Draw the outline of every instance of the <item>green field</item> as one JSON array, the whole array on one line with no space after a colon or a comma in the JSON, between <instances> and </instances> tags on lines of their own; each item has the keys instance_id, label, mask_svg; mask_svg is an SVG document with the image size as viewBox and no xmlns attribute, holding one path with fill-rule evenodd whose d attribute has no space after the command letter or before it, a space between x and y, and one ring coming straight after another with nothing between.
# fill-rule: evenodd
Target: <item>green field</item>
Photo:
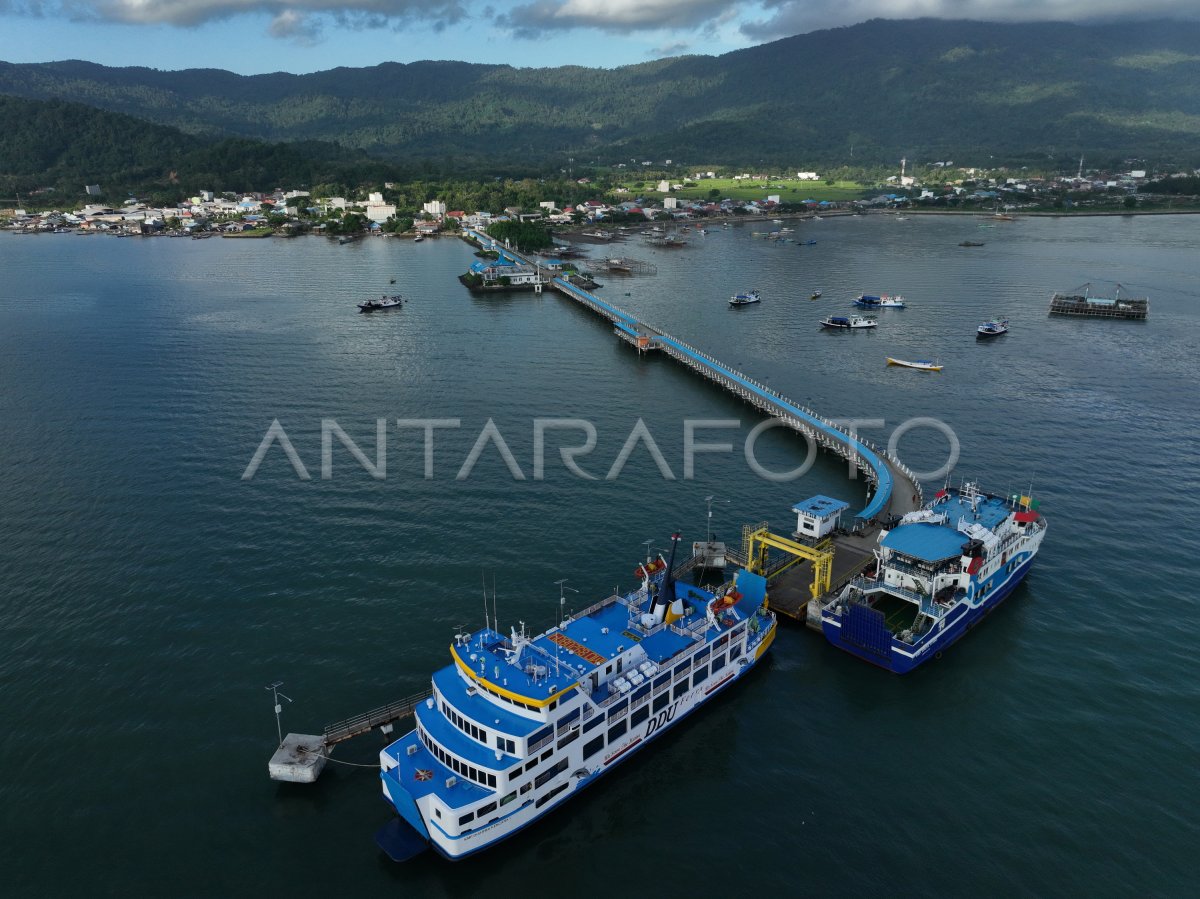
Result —
<instances>
[{"instance_id":1,"label":"green field","mask_svg":"<svg viewBox=\"0 0 1200 899\"><path fill-rule=\"evenodd\" d=\"M764 199L769 195L779 195L782 203L795 203L810 199L815 200L841 201L865 198L869 191L868 186L853 181L837 181L832 186L822 181L801 181L790 179L760 181L718 178L703 180L691 186L665 194L649 189L656 185L657 181L635 182L625 182L622 186L626 187L632 196L655 197L672 196L689 199L709 199L712 190L720 193L711 199L757 200ZM642 188L634 186L640 183Z\"/></svg>"}]
</instances>

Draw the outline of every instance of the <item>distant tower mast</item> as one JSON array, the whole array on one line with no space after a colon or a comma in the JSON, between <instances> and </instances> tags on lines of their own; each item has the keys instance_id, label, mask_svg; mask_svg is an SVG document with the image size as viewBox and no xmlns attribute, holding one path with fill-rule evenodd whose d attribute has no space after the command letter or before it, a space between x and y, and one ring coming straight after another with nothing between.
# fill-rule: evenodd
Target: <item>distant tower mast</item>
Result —
<instances>
[{"instance_id":1,"label":"distant tower mast","mask_svg":"<svg viewBox=\"0 0 1200 899\"><path fill-rule=\"evenodd\" d=\"M1077 180L1082 180L1082 167L1084 159L1084 155L1081 155L1079 165L1077 176Z\"/></svg>"},{"instance_id":2,"label":"distant tower mast","mask_svg":"<svg viewBox=\"0 0 1200 899\"><path fill-rule=\"evenodd\" d=\"M901 180L902 184L905 176L906 158L902 158L901 163L901 174L900 172Z\"/></svg>"}]
</instances>

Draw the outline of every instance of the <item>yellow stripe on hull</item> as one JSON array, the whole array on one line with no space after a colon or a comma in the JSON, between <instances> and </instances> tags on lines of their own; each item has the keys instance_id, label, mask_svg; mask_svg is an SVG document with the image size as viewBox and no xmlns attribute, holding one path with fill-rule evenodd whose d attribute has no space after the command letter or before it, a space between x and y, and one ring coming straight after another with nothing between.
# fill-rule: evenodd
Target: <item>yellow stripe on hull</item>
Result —
<instances>
[{"instance_id":1,"label":"yellow stripe on hull","mask_svg":"<svg viewBox=\"0 0 1200 899\"><path fill-rule=\"evenodd\" d=\"M755 661L757 662L771 646L776 634L777 624L772 624L771 630L758 647L755 654Z\"/></svg>"},{"instance_id":2,"label":"yellow stripe on hull","mask_svg":"<svg viewBox=\"0 0 1200 899\"><path fill-rule=\"evenodd\" d=\"M458 654L457 648L453 644L450 648L455 661L463 672L487 690L520 703L538 708L544 708L575 687L576 683L571 684L559 692L546 697L533 697L517 693L500 686L476 673Z\"/></svg>"}]
</instances>

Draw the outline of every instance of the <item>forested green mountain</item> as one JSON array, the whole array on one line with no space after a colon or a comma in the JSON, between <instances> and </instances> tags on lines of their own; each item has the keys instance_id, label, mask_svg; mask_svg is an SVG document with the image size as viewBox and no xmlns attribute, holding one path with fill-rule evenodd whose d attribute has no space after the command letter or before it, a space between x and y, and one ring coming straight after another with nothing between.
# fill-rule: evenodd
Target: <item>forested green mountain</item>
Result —
<instances>
[{"instance_id":1,"label":"forested green mountain","mask_svg":"<svg viewBox=\"0 0 1200 899\"><path fill-rule=\"evenodd\" d=\"M242 76L215 70L160 71L143 68L110 68L78 61L37 64L0 64L0 93L40 99L69 99L181 129L189 134L249 137L274 141L329 140L391 160L433 159L440 168L512 161L565 165L567 160L627 161L631 157L736 164L878 163L904 157L972 162L1063 159L1085 153L1091 158L1133 156L1200 164L1200 23L1160 22L1086 26L1055 23L1006 25L932 20L874 21L803 35L715 57L688 56L607 70L568 67L542 69L436 61L340 69L305 75Z\"/></svg>"},{"instance_id":2,"label":"forested green mountain","mask_svg":"<svg viewBox=\"0 0 1200 899\"><path fill-rule=\"evenodd\" d=\"M240 191L268 188L283 184L355 183L389 177L395 169L360 152L314 141L277 145L253 139L184 134L178 129L79 104L56 100L42 101L0 95L0 200L18 193L48 186L67 190L72 198L82 192L84 183L98 183L109 197L126 190L156 190L169 198L202 185L207 189Z\"/></svg>"}]
</instances>

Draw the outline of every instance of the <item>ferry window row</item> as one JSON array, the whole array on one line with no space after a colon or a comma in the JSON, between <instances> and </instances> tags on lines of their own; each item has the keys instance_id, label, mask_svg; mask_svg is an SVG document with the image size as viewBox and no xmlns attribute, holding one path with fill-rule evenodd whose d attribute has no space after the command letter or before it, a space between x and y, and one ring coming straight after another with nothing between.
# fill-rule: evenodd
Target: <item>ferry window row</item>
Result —
<instances>
[{"instance_id":1,"label":"ferry window row","mask_svg":"<svg viewBox=\"0 0 1200 899\"><path fill-rule=\"evenodd\" d=\"M540 787L544 784L563 771L568 767L568 760L564 758L550 768L540 774L534 779L533 783L535 787Z\"/></svg>"},{"instance_id":2,"label":"ferry window row","mask_svg":"<svg viewBox=\"0 0 1200 899\"><path fill-rule=\"evenodd\" d=\"M517 779L522 773L527 773L533 770L540 762L548 759L553 754L554 748L544 750L539 757L530 757L523 767L519 766L512 769L508 775L510 781Z\"/></svg>"},{"instance_id":3,"label":"ferry window row","mask_svg":"<svg viewBox=\"0 0 1200 899\"><path fill-rule=\"evenodd\" d=\"M649 718L650 710L648 706L644 707L630 715L628 719L615 723L609 730L607 734L607 743L610 744L619 739L627 733L631 727L635 727ZM606 736L602 734L590 740L584 746L582 752L583 758L586 760L599 753L606 744Z\"/></svg>"},{"instance_id":4,"label":"ferry window row","mask_svg":"<svg viewBox=\"0 0 1200 899\"><path fill-rule=\"evenodd\" d=\"M462 731L483 744L487 745L487 731L482 728L480 728L468 721L459 714L443 700L441 707L443 714Z\"/></svg>"},{"instance_id":5,"label":"ferry window row","mask_svg":"<svg viewBox=\"0 0 1200 899\"><path fill-rule=\"evenodd\" d=\"M497 803L493 801L481 807L476 811L467 813L461 816L458 822L461 827L471 822L478 816L481 826L483 823L483 816L495 811L497 807ZM516 793L513 792L500 801L500 805L506 804L516 798Z\"/></svg>"},{"instance_id":6,"label":"ferry window row","mask_svg":"<svg viewBox=\"0 0 1200 899\"><path fill-rule=\"evenodd\" d=\"M539 808L546 803L565 790L570 786L570 782L565 782L552 790L547 794L537 799L535 803L535 808Z\"/></svg>"},{"instance_id":7,"label":"ferry window row","mask_svg":"<svg viewBox=\"0 0 1200 899\"><path fill-rule=\"evenodd\" d=\"M430 738L423 728L418 727L418 732L426 748L446 766L459 775L485 786L495 788L497 782L495 775L478 769L445 752L439 745Z\"/></svg>"}]
</instances>

